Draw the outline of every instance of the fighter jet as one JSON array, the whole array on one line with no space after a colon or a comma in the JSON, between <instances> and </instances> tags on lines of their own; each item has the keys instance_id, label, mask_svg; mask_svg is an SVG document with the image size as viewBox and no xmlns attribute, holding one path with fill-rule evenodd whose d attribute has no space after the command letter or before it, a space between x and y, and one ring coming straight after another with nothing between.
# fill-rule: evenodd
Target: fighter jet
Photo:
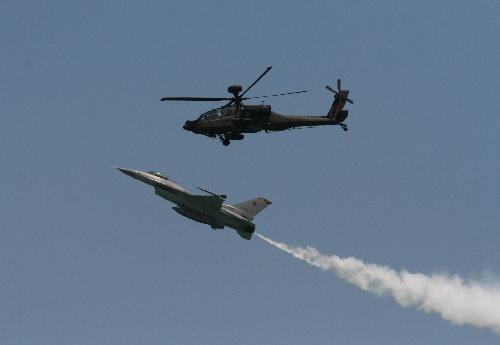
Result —
<instances>
[{"instance_id":1,"label":"fighter jet","mask_svg":"<svg viewBox=\"0 0 500 345\"><path fill-rule=\"evenodd\" d=\"M272 202L262 197L256 198L233 205L223 203L227 197L226 195L219 195L202 188L196 187L210 195L194 195L179 185L167 176L155 171L144 172L139 170L127 169L115 167L116 169L129 176L153 187L157 195L177 205L171 209L183 216L201 223L208 224L214 229L222 229L226 226L235 230L243 239L250 240L255 229L252 219Z\"/></svg>"}]
</instances>

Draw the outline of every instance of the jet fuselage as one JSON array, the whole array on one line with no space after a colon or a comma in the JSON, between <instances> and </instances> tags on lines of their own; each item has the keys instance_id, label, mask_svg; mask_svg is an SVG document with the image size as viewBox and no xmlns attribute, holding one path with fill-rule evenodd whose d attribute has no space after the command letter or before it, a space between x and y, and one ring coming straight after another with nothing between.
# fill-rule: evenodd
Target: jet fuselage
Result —
<instances>
[{"instance_id":1,"label":"jet fuselage","mask_svg":"<svg viewBox=\"0 0 500 345\"><path fill-rule=\"evenodd\" d=\"M222 204L226 196L212 195L194 195L167 177L156 172L146 172L138 170L117 168L121 172L153 187L156 195L177 205L173 210L185 217L209 225L214 229L222 229L226 226L236 230L243 238L250 239L251 236L255 229L255 225L250 220L254 217L249 217L243 211L232 205Z\"/></svg>"}]
</instances>

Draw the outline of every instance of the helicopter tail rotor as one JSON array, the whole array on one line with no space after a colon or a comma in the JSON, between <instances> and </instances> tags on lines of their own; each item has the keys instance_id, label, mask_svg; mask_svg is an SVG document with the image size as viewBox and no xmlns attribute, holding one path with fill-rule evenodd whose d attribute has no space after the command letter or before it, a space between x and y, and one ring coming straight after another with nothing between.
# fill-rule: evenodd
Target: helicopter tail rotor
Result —
<instances>
[{"instance_id":1,"label":"helicopter tail rotor","mask_svg":"<svg viewBox=\"0 0 500 345\"><path fill-rule=\"evenodd\" d=\"M348 114L348 110L343 109L346 103L354 104L352 100L348 98L349 90L343 90L341 87L341 80L337 78L337 91L327 85L326 88L330 91L335 94L334 100L328 112L327 117L332 120L335 124L339 125L344 131L348 131L347 125L342 122L347 118Z\"/></svg>"},{"instance_id":2,"label":"helicopter tail rotor","mask_svg":"<svg viewBox=\"0 0 500 345\"><path fill-rule=\"evenodd\" d=\"M353 101L349 98L347 96L349 92L349 90L342 90L341 87L341 79L337 79L337 90L334 90L334 89L327 85L326 84L326 89L327 89L333 93L335 94L335 99L339 98L340 101L343 101L353 104Z\"/></svg>"}]
</instances>

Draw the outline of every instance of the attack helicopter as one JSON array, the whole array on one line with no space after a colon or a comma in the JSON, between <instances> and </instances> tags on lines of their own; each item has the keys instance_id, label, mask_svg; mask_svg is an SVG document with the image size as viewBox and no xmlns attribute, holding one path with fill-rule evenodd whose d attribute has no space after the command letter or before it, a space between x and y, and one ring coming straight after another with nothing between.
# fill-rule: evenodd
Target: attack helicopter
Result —
<instances>
[{"instance_id":1,"label":"attack helicopter","mask_svg":"<svg viewBox=\"0 0 500 345\"><path fill-rule=\"evenodd\" d=\"M245 97L246 93L260 81L273 67L268 67L250 86L243 91L242 85L230 85L227 90L234 97L163 97L160 101L228 101L225 105L208 111L200 115L198 119L191 121L186 121L183 128L196 134L201 134L213 138L218 138L224 146L228 146L231 140L242 140L245 133L255 133L263 130L267 133L271 131L280 131L304 127L311 127L329 125L338 125L346 132L348 128L344 122L348 115L348 110L343 109L346 103L354 104L352 100L348 98L349 90L341 90L341 80L337 78L337 91L326 85L326 89L334 93L334 100L326 116L282 115L271 110L271 106L266 104L254 105L246 105L243 101L309 92L307 90L252 97Z\"/></svg>"}]
</instances>

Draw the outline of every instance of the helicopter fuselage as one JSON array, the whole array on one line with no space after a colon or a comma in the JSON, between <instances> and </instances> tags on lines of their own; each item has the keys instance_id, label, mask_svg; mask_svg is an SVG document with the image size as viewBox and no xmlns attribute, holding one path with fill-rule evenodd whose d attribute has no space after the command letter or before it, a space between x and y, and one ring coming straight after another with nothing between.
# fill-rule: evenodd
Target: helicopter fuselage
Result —
<instances>
[{"instance_id":1,"label":"helicopter fuselage","mask_svg":"<svg viewBox=\"0 0 500 345\"><path fill-rule=\"evenodd\" d=\"M196 121L185 121L184 129L197 134L201 134L213 137L230 134L232 140L244 139L241 133L255 133L261 131L281 131L301 127L331 125L339 125L347 116L346 110L344 116L332 118L326 116L284 115L272 111L270 105L240 105L238 106L222 107L211 110L203 114Z\"/></svg>"},{"instance_id":2,"label":"helicopter fuselage","mask_svg":"<svg viewBox=\"0 0 500 345\"><path fill-rule=\"evenodd\" d=\"M348 98L349 90L341 89L341 80L337 78L337 91L327 85L326 88L335 95L334 100L326 116L284 115L272 111L270 105L263 104L259 105L247 105L242 102L251 99L258 99L304 93L309 91L306 90L251 97L245 96L249 90L259 82L273 67L269 66L254 82L244 90L241 85L230 85L227 90L233 97L163 97L160 101L229 101L226 105L201 114L199 118L193 121L186 121L183 128L194 133L205 135L212 138L219 138L225 146L229 145L231 140L242 140L244 137L243 133L255 133L261 131L281 131L294 128L330 125L339 125L344 131L348 130L347 125L342 122L348 117L348 110L342 110L347 102L353 104L352 100Z\"/></svg>"}]
</instances>

